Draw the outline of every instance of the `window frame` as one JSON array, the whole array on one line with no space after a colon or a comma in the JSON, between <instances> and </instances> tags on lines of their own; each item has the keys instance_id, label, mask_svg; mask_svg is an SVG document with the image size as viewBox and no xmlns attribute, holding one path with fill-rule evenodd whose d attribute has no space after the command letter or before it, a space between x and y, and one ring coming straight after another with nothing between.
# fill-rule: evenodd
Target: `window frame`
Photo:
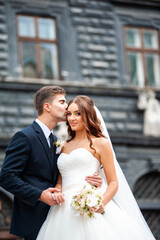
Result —
<instances>
[{"instance_id":1,"label":"window frame","mask_svg":"<svg viewBox=\"0 0 160 240\"><path fill-rule=\"evenodd\" d=\"M146 64L145 55L146 53L150 53L157 54L159 59L159 64L160 62L160 49L159 34L157 29L153 28L142 27L132 26L131 26L128 25L123 27L123 34L124 42L125 56L126 68L127 74L129 77L130 78L129 64L129 60L127 54L129 51L132 52L138 53L142 54L142 63L144 75L144 86L142 87L146 87L146 86L150 87L152 86L148 85L147 73ZM129 29L134 29L138 30L140 38L141 47L131 47L127 46L127 39L126 37L128 28ZM157 49L145 48L144 43L144 31L147 31L145 30L154 32L156 33L157 45L158 43ZM156 85L155 87L157 87Z\"/></svg>"},{"instance_id":2,"label":"window frame","mask_svg":"<svg viewBox=\"0 0 160 240\"><path fill-rule=\"evenodd\" d=\"M51 43L54 45L56 45L57 53L57 66L58 64L57 71L58 75L57 79L53 79L55 80L59 80L61 79L60 74L60 63L59 58L60 60L59 53L59 43L58 38L57 23L56 18L50 17L51 16L46 16L27 14L17 14L16 17L16 25L17 35L18 51L18 55L19 63L22 68L22 72L23 72L22 53L22 42L30 42L35 43L36 55L37 64L36 67L37 74L36 78L44 79L43 78L45 77L42 77L43 72L42 71L42 64L40 48L40 44L43 43ZM40 38L38 35L38 19L40 18L46 18L55 21L55 34L56 38L52 40L44 38ZM35 37L28 37L20 36L19 33L19 28L18 23L19 25L19 19L17 19L21 16L25 16L34 18L34 23L36 35ZM30 77L25 77L28 78ZM23 76L23 73L22 74Z\"/></svg>"}]
</instances>

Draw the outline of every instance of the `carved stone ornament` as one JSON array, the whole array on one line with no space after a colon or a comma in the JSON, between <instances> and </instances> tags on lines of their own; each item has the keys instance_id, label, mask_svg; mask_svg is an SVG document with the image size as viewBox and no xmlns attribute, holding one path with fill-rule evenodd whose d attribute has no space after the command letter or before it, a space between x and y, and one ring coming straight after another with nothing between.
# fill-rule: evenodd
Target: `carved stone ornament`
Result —
<instances>
[{"instance_id":1,"label":"carved stone ornament","mask_svg":"<svg viewBox=\"0 0 160 240\"><path fill-rule=\"evenodd\" d=\"M160 104L158 100L157 100L155 96L155 92L151 90L150 90L146 92L142 92L139 96L137 104L138 109L143 110L144 110L144 119L143 134L146 136L160 137Z\"/></svg>"}]
</instances>

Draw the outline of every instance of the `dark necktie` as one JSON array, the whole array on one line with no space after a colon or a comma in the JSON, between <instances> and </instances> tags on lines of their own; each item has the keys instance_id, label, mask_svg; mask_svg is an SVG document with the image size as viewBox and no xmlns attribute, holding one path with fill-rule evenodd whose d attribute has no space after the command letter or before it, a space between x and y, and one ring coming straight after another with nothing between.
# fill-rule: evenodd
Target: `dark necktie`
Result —
<instances>
[{"instance_id":1,"label":"dark necktie","mask_svg":"<svg viewBox=\"0 0 160 240\"><path fill-rule=\"evenodd\" d=\"M51 148L52 157L54 157L54 140L52 132L49 136L50 140L50 150Z\"/></svg>"}]
</instances>

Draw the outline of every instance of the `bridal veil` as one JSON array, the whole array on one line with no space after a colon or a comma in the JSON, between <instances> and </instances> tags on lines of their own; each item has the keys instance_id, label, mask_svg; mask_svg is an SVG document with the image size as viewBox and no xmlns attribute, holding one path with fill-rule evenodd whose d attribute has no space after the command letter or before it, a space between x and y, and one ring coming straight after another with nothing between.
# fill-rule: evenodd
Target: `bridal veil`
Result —
<instances>
[{"instance_id":1,"label":"bridal veil","mask_svg":"<svg viewBox=\"0 0 160 240\"><path fill-rule=\"evenodd\" d=\"M113 199L114 202L124 211L132 218L133 222L134 222L140 226L144 233L144 236L147 237L143 240L155 240L155 239L146 222L141 212L135 199L127 182L125 177L117 160L116 157L115 153L113 149L109 134L108 133L106 126L101 114L97 108L98 107L94 107L96 111L97 116L101 123L101 128L104 135L109 141L113 152L114 160L115 167L119 185L118 190L116 194ZM101 168L99 174L103 177L101 178L106 179L105 174L103 170L103 168Z\"/></svg>"}]
</instances>

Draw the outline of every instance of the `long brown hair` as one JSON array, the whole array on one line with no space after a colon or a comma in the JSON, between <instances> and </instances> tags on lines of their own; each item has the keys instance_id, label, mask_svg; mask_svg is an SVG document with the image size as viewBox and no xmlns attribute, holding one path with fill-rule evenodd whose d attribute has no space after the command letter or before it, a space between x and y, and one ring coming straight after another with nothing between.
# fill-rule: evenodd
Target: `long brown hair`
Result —
<instances>
[{"instance_id":1,"label":"long brown hair","mask_svg":"<svg viewBox=\"0 0 160 240\"><path fill-rule=\"evenodd\" d=\"M87 137L90 143L90 148L96 150L91 146L93 145L91 137L91 135L97 137L105 137L102 132L101 129L101 124L98 118L94 107L94 103L92 99L91 98L87 96L80 95L68 102L68 107L73 103L77 104L78 107L82 118L85 129L86 129ZM69 137L68 142L75 138L75 131L72 131L72 130L67 120L68 131Z\"/></svg>"}]
</instances>

